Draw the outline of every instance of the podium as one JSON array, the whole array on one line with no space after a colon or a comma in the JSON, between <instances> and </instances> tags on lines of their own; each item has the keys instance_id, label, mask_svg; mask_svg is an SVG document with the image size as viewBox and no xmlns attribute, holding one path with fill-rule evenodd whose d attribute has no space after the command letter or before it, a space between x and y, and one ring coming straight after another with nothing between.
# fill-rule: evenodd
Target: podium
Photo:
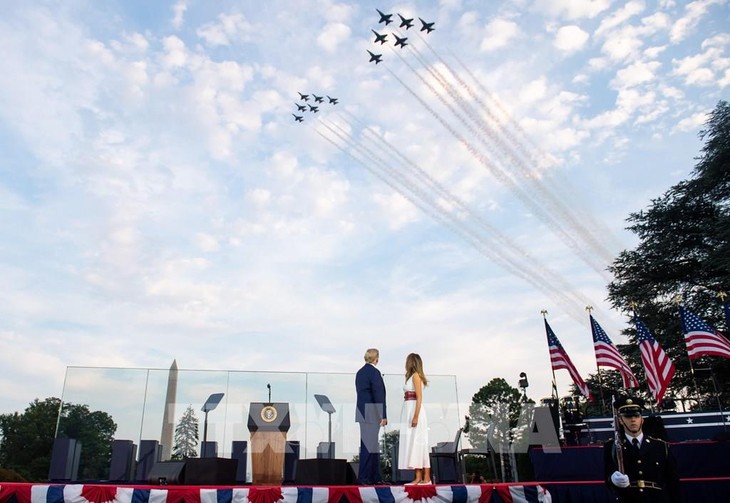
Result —
<instances>
[{"instance_id":1,"label":"podium","mask_svg":"<svg viewBox=\"0 0 730 503\"><path fill-rule=\"evenodd\" d=\"M290 427L289 407L287 403L251 403L249 408L248 427L250 434L250 441L252 468L252 484L257 485L281 485L282 481L286 446L286 434Z\"/></svg>"}]
</instances>

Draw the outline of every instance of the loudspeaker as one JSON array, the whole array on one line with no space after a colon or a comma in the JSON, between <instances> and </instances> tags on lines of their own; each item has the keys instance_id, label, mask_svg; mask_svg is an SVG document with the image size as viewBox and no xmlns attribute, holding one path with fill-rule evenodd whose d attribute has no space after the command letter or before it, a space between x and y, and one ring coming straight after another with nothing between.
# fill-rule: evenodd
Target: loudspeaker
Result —
<instances>
[{"instance_id":1,"label":"loudspeaker","mask_svg":"<svg viewBox=\"0 0 730 503\"><path fill-rule=\"evenodd\" d=\"M298 461L295 480L296 485L357 485L357 478L350 464L344 459L306 459Z\"/></svg>"},{"instance_id":2,"label":"loudspeaker","mask_svg":"<svg viewBox=\"0 0 730 503\"><path fill-rule=\"evenodd\" d=\"M48 476L50 481L70 481L78 479L78 473L81 448L81 442L71 438L55 438L53 444L51 459Z\"/></svg>"},{"instance_id":3,"label":"loudspeaker","mask_svg":"<svg viewBox=\"0 0 730 503\"><path fill-rule=\"evenodd\" d=\"M245 484L247 481L247 441L233 441L232 443L231 458L237 460L237 467L235 480L236 484Z\"/></svg>"},{"instance_id":4,"label":"loudspeaker","mask_svg":"<svg viewBox=\"0 0 730 503\"><path fill-rule=\"evenodd\" d=\"M161 453L161 446L157 440L141 440L139 450L139 458L136 471L135 480L142 481L147 481L150 471L155 464L160 461Z\"/></svg>"},{"instance_id":5,"label":"loudspeaker","mask_svg":"<svg viewBox=\"0 0 730 503\"><path fill-rule=\"evenodd\" d=\"M186 461L166 461L155 463L149 471L147 482L151 485L177 485L184 484L185 482Z\"/></svg>"},{"instance_id":6,"label":"loudspeaker","mask_svg":"<svg viewBox=\"0 0 730 503\"><path fill-rule=\"evenodd\" d=\"M201 453L200 458L214 458L218 457L218 447L216 441L205 441L201 443Z\"/></svg>"},{"instance_id":7,"label":"loudspeaker","mask_svg":"<svg viewBox=\"0 0 730 503\"><path fill-rule=\"evenodd\" d=\"M136 445L130 440L114 440L112 444L112 450L109 477L109 481L115 481L128 482L134 480L136 464Z\"/></svg>"},{"instance_id":8,"label":"loudspeaker","mask_svg":"<svg viewBox=\"0 0 730 503\"><path fill-rule=\"evenodd\" d=\"M317 458L324 459L335 459L335 442L319 442L317 449Z\"/></svg>"},{"instance_id":9,"label":"loudspeaker","mask_svg":"<svg viewBox=\"0 0 730 503\"><path fill-rule=\"evenodd\" d=\"M237 459L217 458L204 458L200 459L192 458L186 461L185 480L186 484L195 485L235 485L236 481Z\"/></svg>"},{"instance_id":10,"label":"loudspeaker","mask_svg":"<svg viewBox=\"0 0 730 503\"><path fill-rule=\"evenodd\" d=\"M283 484L294 484L296 477L296 469L300 454L300 441L287 441L284 460Z\"/></svg>"}]
</instances>

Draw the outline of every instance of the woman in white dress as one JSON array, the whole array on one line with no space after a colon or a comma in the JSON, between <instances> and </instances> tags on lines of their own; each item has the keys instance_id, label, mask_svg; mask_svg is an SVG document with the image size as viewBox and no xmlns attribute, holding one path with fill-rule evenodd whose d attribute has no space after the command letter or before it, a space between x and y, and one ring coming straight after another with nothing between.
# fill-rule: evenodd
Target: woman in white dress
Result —
<instances>
[{"instance_id":1,"label":"woman in white dress","mask_svg":"<svg viewBox=\"0 0 730 503\"><path fill-rule=\"evenodd\" d=\"M404 401L401 414L401 427L399 437L398 468L402 470L415 470L415 478L410 484L431 484L431 474L429 454L428 431L428 423L425 410L422 405L423 401L423 390L428 382L423 370L423 364L419 354L411 353L406 358L405 370Z\"/></svg>"}]
</instances>

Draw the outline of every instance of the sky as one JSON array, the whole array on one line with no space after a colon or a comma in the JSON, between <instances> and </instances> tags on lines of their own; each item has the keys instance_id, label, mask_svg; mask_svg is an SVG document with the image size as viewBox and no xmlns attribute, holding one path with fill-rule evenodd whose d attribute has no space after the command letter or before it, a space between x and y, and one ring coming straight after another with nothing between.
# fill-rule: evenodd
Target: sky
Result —
<instances>
[{"instance_id":1,"label":"sky","mask_svg":"<svg viewBox=\"0 0 730 503\"><path fill-rule=\"evenodd\" d=\"M587 306L615 343L624 344L628 317L607 303L608 267L619 252L637 246L625 219L690 175L702 146L698 133L730 83L728 1L503 0L485 1L454 0L383 3L364 1L15 1L3 0L0 25L0 261L0 413L21 411L34 399L61 395L67 366L168 368L174 358L181 369L355 373L368 346L381 349L380 369L387 374L402 374L407 353L421 354L427 375L455 375L463 414L479 388L498 376L517 388L520 371L529 374L528 396L537 400L550 395L552 377L542 312L583 377L596 370ZM571 381L566 370L555 373L559 392L567 395ZM411 28L402 27L398 14L414 20ZM394 18L382 25L377 9ZM374 31L388 36L384 44L376 43ZM405 47L395 47L396 36L407 39ZM435 29L426 33L419 18Z\"/></svg>"}]
</instances>

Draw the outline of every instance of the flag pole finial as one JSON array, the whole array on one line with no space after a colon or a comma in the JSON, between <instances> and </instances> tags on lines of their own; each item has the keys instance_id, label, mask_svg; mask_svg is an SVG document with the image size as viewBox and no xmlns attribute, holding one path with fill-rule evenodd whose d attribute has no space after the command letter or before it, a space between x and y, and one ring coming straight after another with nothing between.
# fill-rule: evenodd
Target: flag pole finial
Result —
<instances>
[{"instance_id":1,"label":"flag pole finial","mask_svg":"<svg viewBox=\"0 0 730 503\"><path fill-rule=\"evenodd\" d=\"M673 296L671 300L672 303L676 305L680 305L682 302L682 297L680 294L676 294L678 295Z\"/></svg>"},{"instance_id":2,"label":"flag pole finial","mask_svg":"<svg viewBox=\"0 0 730 503\"><path fill-rule=\"evenodd\" d=\"M544 319L548 313L548 311L544 309L543 309L539 312L543 315Z\"/></svg>"},{"instance_id":3,"label":"flag pole finial","mask_svg":"<svg viewBox=\"0 0 730 503\"><path fill-rule=\"evenodd\" d=\"M717 295L723 303L724 303L726 296L727 298L727 293L723 291L721 291L717 293Z\"/></svg>"},{"instance_id":4,"label":"flag pole finial","mask_svg":"<svg viewBox=\"0 0 730 503\"><path fill-rule=\"evenodd\" d=\"M592 307L594 306L589 305L585 307L585 309L589 314L589 316L594 308Z\"/></svg>"}]
</instances>

